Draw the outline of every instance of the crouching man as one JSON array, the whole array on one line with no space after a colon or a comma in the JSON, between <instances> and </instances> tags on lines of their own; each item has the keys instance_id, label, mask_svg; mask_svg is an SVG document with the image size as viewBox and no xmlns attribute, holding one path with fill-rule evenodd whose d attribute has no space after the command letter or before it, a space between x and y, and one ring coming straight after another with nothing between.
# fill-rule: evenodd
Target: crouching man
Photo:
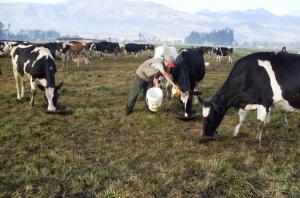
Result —
<instances>
[{"instance_id":1,"label":"crouching man","mask_svg":"<svg viewBox=\"0 0 300 198\"><path fill-rule=\"evenodd\" d=\"M133 111L135 105L139 95L143 90L144 95L145 94L149 86L150 85L154 82L157 87L158 85L158 78L162 75L165 79L171 83L173 87L177 87L173 81L172 80L170 76L166 71L167 71L171 70L169 69L175 67L173 57L167 56L166 57L152 58L146 61L142 64L140 65L136 71L136 75L133 82L129 95L129 98L126 106L125 109L124 115L126 116L130 115Z\"/></svg>"}]
</instances>

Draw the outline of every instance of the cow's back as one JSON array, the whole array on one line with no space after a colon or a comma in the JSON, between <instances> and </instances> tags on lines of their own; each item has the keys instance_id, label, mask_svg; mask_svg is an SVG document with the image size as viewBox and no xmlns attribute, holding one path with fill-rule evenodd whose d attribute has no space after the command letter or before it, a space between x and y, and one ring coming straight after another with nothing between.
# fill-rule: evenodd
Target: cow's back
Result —
<instances>
[{"instance_id":1,"label":"cow's back","mask_svg":"<svg viewBox=\"0 0 300 198\"><path fill-rule=\"evenodd\" d=\"M181 51L177 57L175 61L175 67L171 71L174 81L178 83L182 91L190 91L195 88L195 85L204 78L205 72L205 67L203 55L203 51L199 49L186 49L182 51Z\"/></svg>"}]
</instances>

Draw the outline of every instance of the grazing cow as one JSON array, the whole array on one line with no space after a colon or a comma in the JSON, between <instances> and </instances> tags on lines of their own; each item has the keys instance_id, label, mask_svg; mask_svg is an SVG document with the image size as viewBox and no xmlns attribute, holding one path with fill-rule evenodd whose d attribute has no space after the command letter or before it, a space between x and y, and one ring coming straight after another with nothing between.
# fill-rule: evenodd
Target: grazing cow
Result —
<instances>
[{"instance_id":1,"label":"grazing cow","mask_svg":"<svg viewBox=\"0 0 300 198\"><path fill-rule=\"evenodd\" d=\"M24 78L26 77L30 78L31 94L32 92L30 104L32 107L34 104L34 97L36 93L36 86L39 82L40 86L39 87L45 90L45 98L47 99L48 105L47 110L55 112L58 98L57 90L62 86L61 82L57 87L55 84L55 80L56 66L53 58L50 52L47 48L30 45L26 46L22 45L14 46L10 53L11 57L13 66L13 71L16 82L17 95L17 99L20 100L24 95ZM20 92L20 83L21 85L21 95Z\"/></svg>"},{"instance_id":2,"label":"grazing cow","mask_svg":"<svg viewBox=\"0 0 300 198\"><path fill-rule=\"evenodd\" d=\"M103 53L114 54L116 59L118 54L121 50L120 45L119 47L119 43L117 43L104 41L102 42L95 43L91 45L90 49L94 51L98 51L101 52L101 61L103 58Z\"/></svg>"},{"instance_id":3,"label":"grazing cow","mask_svg":"<svg viewBox=\"0 0 300 198\"><path fill-rule=\"evenodd\" d=\"M217 58L216 57L216 62L220 62L219 63L221 62L221 58L225 56L228 56L228 62L231 63L232 63L233 59L232 60L233 48L223 47L216 47L218 48L214 48L213 52L216 54Z\"/></svg>"},{"instance_id":4,"label":"grazing cow","mask_svg":"<svg viewBox=\"0 0 300 198\"><path fill-rule=\"evenodd\" d=\"M179 86L181 94L181 100L184 105L184 113L185 117L191 116L190 115L192 107L193 95L192 93L200 81L204 78L205 74L205 67L203 55L203 51L199 49L195 49L189 48L191 49L186 49L181 51L177 57L175 61L175 67L171 71L174 83L175 83Z\"/></svg>"},{"instance_id":5,"label":"grazing cow","mask_svg":"<svg viewBox=\"0 0 300 198\"><path fill-rule=\"evenodd\" d=\"M198 97L203 105L203 110L204 124L203 128L205 136L214 136L217 128L220 124L228 109L232 107L241 108L246 110L255 107L257 110L257 117L259 124L256 138L260 142L265 123L268 121L268 114L272 105L273 105L277 108L287 111L300 112L300 55L285 53L263 52L257 52L242 58L236 62L228 77L220 89L216 92L211 100L207 102Z\"/></svg>"}]
</instances>

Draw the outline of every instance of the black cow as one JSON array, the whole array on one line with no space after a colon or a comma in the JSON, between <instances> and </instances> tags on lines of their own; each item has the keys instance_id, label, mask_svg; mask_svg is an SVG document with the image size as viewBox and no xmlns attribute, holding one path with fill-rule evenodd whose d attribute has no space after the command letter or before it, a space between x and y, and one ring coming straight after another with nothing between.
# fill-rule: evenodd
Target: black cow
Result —
<instances>
[{"instance_id":1,"label":"black cow","mask_svg":"<svg viewBox=\"0 0 300 198\"><path fill-rule=\"evenodd\" d=\"M233 59L232 60L233 48L223 47L216 47L218 48L214 48L213 51L216 55L217 56L216 61L217 62L221 62L221 58L225 56L228 56L228 62L231 63L232 63Z\"/></svg>"},{"instance_id":2,"label":"black cow","mask_svg":"<svg viewBox=\"0 0 300 198\"><path fill-rule=\"evenodd\" d=\"M16 82L17 95L17 99L20 100L24 95L24 78L26 77L30 78L31 93L32 93L30 104L32 107L34 104L34 97L36 93L36 87L37 83L40 83L39 87L45 90L45 98L47 99L48 105L47 110L52 111L56 110L58 95L57 91L62 86L61 82L57 87L55 84L55 80L56 66L53 58L50 52L47 48L42 47L38 47L34 45L30 45L26 46L22 45L19 45L12 48L10 55L11 55L13 67L13 71ZM20 83L21 85L21 95L20 92Z\"/></svg>"},{"instance_id":3,"label":"black cow","mask_svg":"<svg viewBox=\"0 0 300 198\"><path fill-rule=\"evenodd\" d=\"M209 54L211 57L213 53L213 47L209 46L199 46L201 47L197 47L197 48L202 50L204 54Z\"/></svg>"},{"instance_id":4,"label":"black cow","mask_svg":"<svg viewBox=\"0 0 300 198\"><path fill-rule=\"evenodd\" d=\"M2 75L1 65L0 68L0 75Z\"/></svg>"},{"instance_id":5,"label":"black cow","mask_svg":"<svg viewBox=\"0 0 300 198\"><path fill-rule=\"evenodd\" d=\"M137 54L144 50L146 50L147 45L145 44L129 43L127 44L125 44L125 49L127 53L127 54L131 55L131 53L135 53L134 54L137 58Z\"/></svg>"},{"instance_id":6,"label":"black cow","mask_svg":"<svg viewBox=\"0 0 300 198\"><path fill-rule=\"evenodd\" d=\"M192 106L193 95L191 94L194 90L200 81L204 78L205 74L205 67L203 55L203 51L199 49L194 49L186 49L181 51L177 57L175 61L175 67L171 71L174 83L175 83L179 86L181 93L181 100L184 105L184 113L187 118L191 112Z\"/></svg>"},{"instance_id":7,"label":"black cow","mask_svg":"<svg viewBox=\"0 0 300 198\"><path fill-rule=\"evenodd\" d=\"M216 92L211 100L207 102L198 97L203 105L203 110L204 124L203 128L205 136L214 136L217 128L220 124L225 114L229 108L234 107L249 110L253 107L257 109L257 118L260 123L258 129L259 129L256 137L258 141L261 141L261 137L270 107L273 105L278 108L288 111L293 111L300 112L300 55L285 53L263 52L257 52L249 55L237 61L225 82L220 89Z\"/></svg>"},{"instance_id":8,"label":"black cow","mask_svg":"<svg viewBox=\"0 0 300 198\"><path fill-rule=\"evenodd\" d=\"M117 43L104 41L102 42L95 43L91 45L90 49L94 51L98 51L101 52L101 59L102 61L103 53L114 54L116 59L118 54L121 50L121 49L119 45L119 43Z\"/></svg>"},{"instance_id":9,"label":"black cow","mask_svg":"<svg viewBox=\"0 0 300 198\"><path fill-rule=\"evenodd\" d=\"M153 51L154 51L155 47L154 45L150 44L146 44L146 50Z\"/></svg>"}]
</instances>

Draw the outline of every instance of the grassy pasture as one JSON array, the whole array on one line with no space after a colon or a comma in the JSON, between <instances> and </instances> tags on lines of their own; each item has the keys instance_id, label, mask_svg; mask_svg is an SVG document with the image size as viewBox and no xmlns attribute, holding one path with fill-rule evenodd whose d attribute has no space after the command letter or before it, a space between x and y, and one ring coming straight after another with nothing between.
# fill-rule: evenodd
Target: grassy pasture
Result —
<instances>
[{"instance_id":1,"label":"grassy pasture","mask_svg":"<svg viewBox=\"0 0 300 198\"><path fill-rule=\"evenodd\" d=\"M238 118L236 109L230 109L219 128L221 135L217 141L202 144L182 138L180 132L184 127L194 126L202 127L202 119L186 122L175 119L164 107L157 115L148 114L143 111L143 102L139 101L133 114L127 118L122 117L124 106L127 101L127 97L137 66L147 59L147 55L143 54L137 58L123 56L116 60L112 57L105 57L102 62L96 55L89 65L81 64L79 70L73 63L68 72L61 70L61 61L57 61L57 82L64 81L59 102L73 107L74 113L66 116L46 114L40 111L40 106L45 102L41 90L36 94L36 107L30 109L28 101L17 103L15 85L9 58L0 58L3 73L0 79L0 197L103 197L107 198L128 197L276 197L300 197L300 141L299 114L288 114L289 126L284 124L283 114L277 110L272 114L271 123L263 135L262 149L253 143L256 133L256 112L249 114L237 138L231 136ZM199 87L207 100L222 85L232 66L224 59L217 65L212 57L205 56L206 61L210 63L204 80ZM251 50L238 49L234 56L234 61L251 52ZM25 95L30 96L29 82L25 82ZM194 109L201 110L200 106L195 105Z\"/></svg>"}]
</instances>

